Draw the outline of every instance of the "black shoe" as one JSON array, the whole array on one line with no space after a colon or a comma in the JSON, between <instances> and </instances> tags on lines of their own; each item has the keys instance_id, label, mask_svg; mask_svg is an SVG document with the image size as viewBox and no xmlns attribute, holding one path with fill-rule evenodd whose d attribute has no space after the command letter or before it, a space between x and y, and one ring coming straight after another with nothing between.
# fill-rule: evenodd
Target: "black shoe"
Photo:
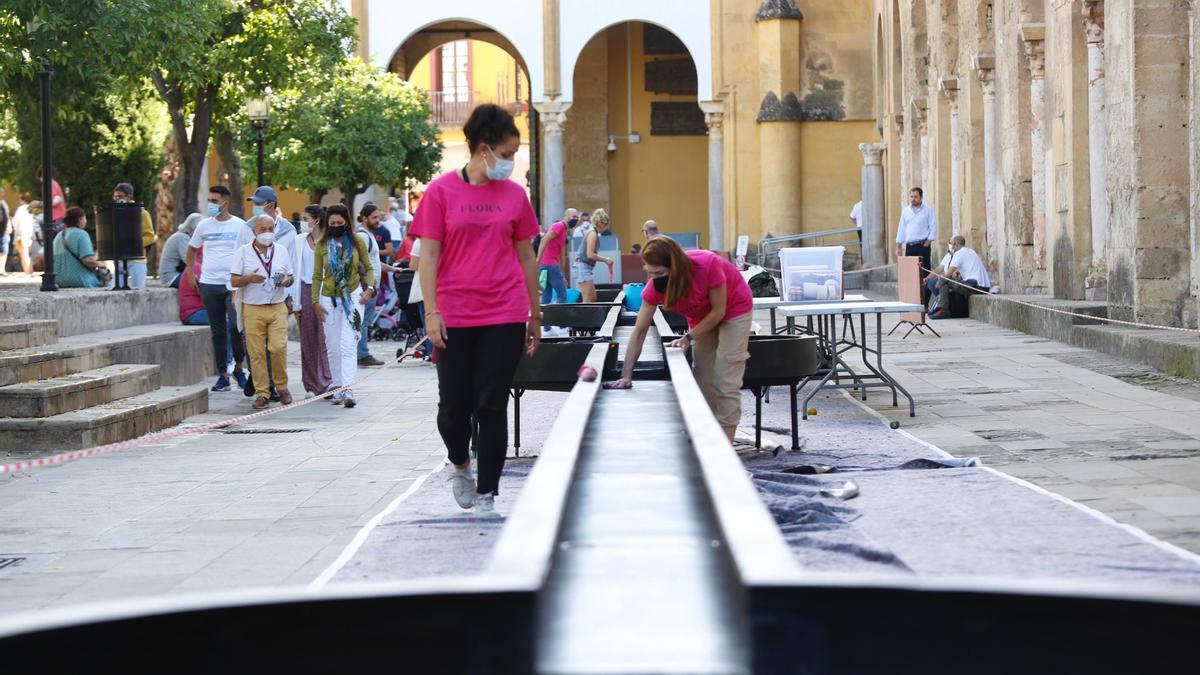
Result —
<instances>
[{"instance_id":1,"label":"black shoe","mask_svg":"<svg viewBox=\"0 0 1200 675\"><path fill-rule=\"evenodd\" d=\"M252 376L246 377L245 383L243 386L243 392L244 396L248 397L255 396L256 390Z\"/></svg>"},{"instance_id":2,"label":"black shoe","mask_svg":"<svg viewBox=\"0 0 1200 675\"><path fill-rule=\"evenodd\" d=\"M272 386L269 393L269 402L280 402L281 398L277 390Z\"/></svg>"},{"instance_id":3,"label":"black shoe","mask_svg":"<svg viewBox=\"0 0 1200 675\"><path fill-rule=\"evenodd\" d=\"M369 356L360 358L358 360L358 366L380 366L384 363L373 356Z\"/></svg>"}]
</instances>

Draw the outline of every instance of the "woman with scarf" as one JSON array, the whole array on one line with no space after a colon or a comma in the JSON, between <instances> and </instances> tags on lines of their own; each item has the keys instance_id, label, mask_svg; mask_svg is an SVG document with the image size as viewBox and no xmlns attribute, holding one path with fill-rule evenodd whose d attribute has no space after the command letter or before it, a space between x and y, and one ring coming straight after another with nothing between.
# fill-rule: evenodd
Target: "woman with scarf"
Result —
<instances>
[{"instance_id":1,"label":"woman with scarf","mask_svg":"<svg viewBox=\"0 0 1200 675\"><path fill-rule=\"evenodd\" d=\"M323 323L319 322L315 315L315 308L318 303L313 301L312 284L316 249L323 236L325 229L324 221L325 209L316 203L306 206L301 217L301 232L292 250L293 269L297 270L300 283L293 284L291 299L300 334L302 378L304 388L311 396L320 395L332 388L332 379Z\"/></svg>"},{"instance_id":2,"label":"woman with scarf","mask_svg":"<svg viewBox=\"0 0 1200 675\"><path fill-rule=\"evenodd\" d=\"M463 127L471 157L463 168L443 175L431 183L415 215L411 232L420 238L419 279L425 305L427 335L435 346L439 386L438 428L455 469L450 481L457 504L483 518L498 518L494 502L505 460L508 439L506 415L510 386L523 350L532 355L541 337L541 312L538 267L532 241L540 229L524 188L509 179L521 138L511 114L498 105L486 104L476 107ZM475 447L478 458L478 476L472 475L469 448L475 424L479 427Z\"/></svg>"},{"instance_id":3,"label":"woman with scarf","mask_svg":"<svg viewBox=\"0 0 1200 675\"><path fill-rule=\"evenodd\" d=\"M311 295L313 316L324 325L326 347L334 388L345 387L357 379L357 345L363 321L365 304L373 301L376 290L372 283L376 275L365 234L352 232L350 211L340 203L329 207L325 215L325 228L317 242L314 253ZM350 408L356 405L352 390L346 389L332 397L332 402Z\"/></svg>"}]
</instances>

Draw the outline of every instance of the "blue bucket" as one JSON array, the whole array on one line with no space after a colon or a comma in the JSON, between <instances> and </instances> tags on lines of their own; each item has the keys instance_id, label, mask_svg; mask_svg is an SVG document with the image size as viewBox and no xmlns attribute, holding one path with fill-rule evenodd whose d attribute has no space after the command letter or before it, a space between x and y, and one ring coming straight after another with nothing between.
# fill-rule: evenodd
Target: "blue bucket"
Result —
<instances>
[{"instance_id":1,"label":"blue bucket","mask_svg":"<svg viewBox=\"0 0 1200 675\"><path fill-rule=\"evenodd\" d=\"M625 286L625 295L624 306L627 311L636 312L640 311L643 302L642 297L642 293L645 287L644 283L630 283Z\"/></svg>"}]
</instances>

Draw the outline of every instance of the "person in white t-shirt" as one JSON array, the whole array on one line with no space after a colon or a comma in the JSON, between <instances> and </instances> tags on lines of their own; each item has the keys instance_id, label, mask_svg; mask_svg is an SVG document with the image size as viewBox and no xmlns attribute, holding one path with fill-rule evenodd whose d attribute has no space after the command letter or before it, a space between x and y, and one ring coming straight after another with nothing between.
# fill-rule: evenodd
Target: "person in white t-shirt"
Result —
<instances>
[{"instance_id":1,"label":"person in white t-shirt","mask_svg":"<svg viewBox=\"0 0 1200 675\"><path fill-rule=\"evenodd\" d=\"M965 246L965 238L957 234L951 241L952 252L944 276L953 281L941 280L939 290L939 310L929 317L938 319L950 317L950 293L966 297L979 293L987 292L990 287L990 278L985 264L976 252Z\"/></svg>"},{"instance_id":2,"label":"person in white t-shirt","mask_svg":"<svg viewBox=\"0 0 1200 675\"><path fill-rule=\"evenodd\" d=\"M246 225L243 220L229 213L230 190L222 184L209 189L207 211L209 216L198 224L190 240L187 255L187 267L182 281L198 289L208 315L218 379L212 388L214 392L229 391L231 387L226 372L226 354L231 339L235 365L234 374L240 386L245 387L246 375L243 369L244 351L241 335L237 329L230 287L230 269L239 235ZM202 274L197 278L194 264L199 254L203 256Z\"/></svg>"},{"instance_id":3,"label":"person in white t-shirt","mask_svg":"<svg viewBox=\"0 0 1200 675\"><path fill-rule=\"evenodd\" d=\"M401 243L406 235L406 229L408 225L412 220L412 216L405 210L400 207L400 201L395 197L388 197L388 212L387 216L382 223L388 230L391 236L394 250L398 250Z\"/></svg>"},{"instance_id":4,"label":"person in white t-shirt","mask_svg":"<svg viewBox=\"0 0 1200 675\"><path fill-rule=\"evenodd\" d=\"M286 359L288 326L287 289L292 285L294 272L290 250L275 243L275 217L264 214L254 217L251 222L255 238L251 243L238 248L234 254L230 269L230 284L241 291L241 310L245 333L246 347L249 355L256 396L251 408L262 409L268 405L272 380L283 405L292 404L292 397L289 391ZM267 364L269 351L270 369Z\"/></svg>"}]
</instances>

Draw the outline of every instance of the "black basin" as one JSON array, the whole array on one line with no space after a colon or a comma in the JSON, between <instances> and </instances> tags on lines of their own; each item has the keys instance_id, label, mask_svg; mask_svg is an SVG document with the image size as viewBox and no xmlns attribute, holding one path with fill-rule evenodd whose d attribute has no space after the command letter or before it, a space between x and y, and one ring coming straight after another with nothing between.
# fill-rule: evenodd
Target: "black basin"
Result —
<instances>
[{"instance_id":1,"label":"black basin","mask_svg":"<svg viewBox=\"0 0 1200 675\"><path fill-rule=\"evenodd\" d=\"M614 369L617 357L617 345L606 338L567 338L543 338L539 348L533 357L523 354L513 379L512 388L516 390L571 391L578 378L578 371L596 344L608 343L610 347L605 359L605 371Z\"/></svg>"},{"instance_id":2,"label":"black basin","mask_svg":"<svg viewBox=\"0 0 1200 675\"><path fill-rule=\"evenodd\" d=\"M596 286L597 297L597 301L601 303L610 303L615 302L623 287L621 284L601 284Z\"/></svg>"},{"instance_id":3,"label":"black basin","mask_svg":"<svg viewBox=\"0 0 1200 675\"><path fill-rule=\"evenodd\" d=\"M743 377L743 388L753 390L756 399L755 422L756 434L755 439L756 447L761 447L761 408L763 398L770 386L783 386L788 388L791 406L791 427L792 449L799 449L797 413L797 395L800 382L815 373L821 368L822 360L817 338L813 336L763 335L751 335L748 345L749 357Z\"/></svg>"},{"instance_id":4,"label":"black basin","mask_svg":"<svg viewBox=\"0 0 1200 675\"><path fill-rule=\"evenodd\" d=\"M557 326L577 330L595 331L602 327L614 305L610 303L597 303L550 304L542 306L544 326Z\"/></svg>"},{"instance_id":5,"label":"black basin","mask_svg":"<svg viewBox=\"0 0 1200 675\"><path fill-rule=\"evenodd\" d=\"M820 369L822 361L817 339L813 336L759 335L752 335L749 340L748 349L750 355L743 377L743 388L793 385L806 377L814 374Z\"/></svg>"},{"instance_id":6,"label":"black basin","mask_svg":"<svg viewBox=\"0 0 1200 675\"><path fill-rule=\"evenodd\" d=\"M660 307L663 313L665 319L670 327L677 335L681 335L688 330L689 326L686 318L681 314L668 310L664 307Z\"/></svg>"}]
</instances>

